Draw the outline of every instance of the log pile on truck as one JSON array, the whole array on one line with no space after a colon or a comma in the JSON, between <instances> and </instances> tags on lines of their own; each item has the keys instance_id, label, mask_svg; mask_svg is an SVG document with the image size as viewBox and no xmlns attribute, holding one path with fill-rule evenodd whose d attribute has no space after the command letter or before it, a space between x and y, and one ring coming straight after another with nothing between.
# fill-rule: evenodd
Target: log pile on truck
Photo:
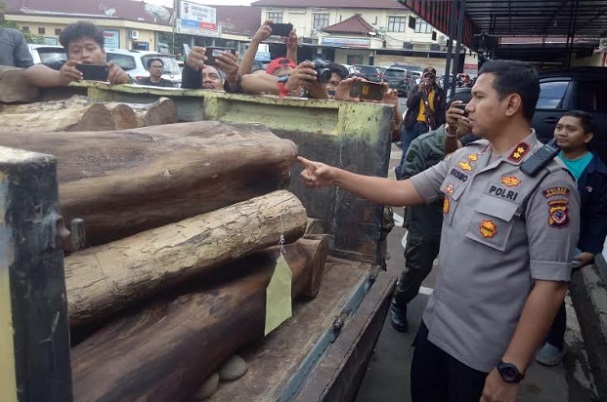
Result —
<instances>
[{"instance_id":1,"label":"log pile on truck","mask_svg":"<svg viewBox=\"0 0 607 402\"><path fill-rule=\"evenodd\" d=\"M61 214L67 223L79 217L85 221L87 246L66 256L65 269L70 324L74 330L87 327L86 336L71 348L74 401L129 401L142 400L176 402L194 398L203 381L214 376L219 367L247 343L264 337L267 288L281 254L292 271L291 298L317 296L328 250L327 236L304 236L308 223L307 212L297 197L286 190L298 150L292 141L279 138L263 126L218 123L213 121L156 125L172 118L146 116L150 111L171 109L163 99L151 106L129 107L133 115L120 105L76 99L46 103L45 111L34 111L31 105L6 106L4 112L11 123L0 128L0 144L56 156ZM18 114L37 116L26 122ZM125 121L137 128L123 129ZM88 131L92 127L104 127L103 131ZM81 122L89 113L92 121Z\"/></svg>"}]
</instances>

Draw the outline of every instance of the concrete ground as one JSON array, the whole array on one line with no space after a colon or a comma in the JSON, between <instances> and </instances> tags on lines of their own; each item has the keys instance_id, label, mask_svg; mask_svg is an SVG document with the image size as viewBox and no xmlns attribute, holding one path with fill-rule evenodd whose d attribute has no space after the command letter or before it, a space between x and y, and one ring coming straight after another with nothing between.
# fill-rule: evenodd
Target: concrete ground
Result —
<instances>
[{"instance_id":1,"label":"concrete ground","mask_svg":"<svg viewBox=\"0 0 607 402\"><path fill-rule=\"evenodd\" d=\"M410 366L412 355L411 343L420 323L422 313L432 289L434 274L432 273L426 280L420 293L408 307L409 333L400 333L393 329L387 318L359 390L356 402L410 402L409 385ZM555 367L545 367L535 363L530 367L521 388L520 402L575 402L598 401L596 389L590 375L586 356L583 347L582 338L574 311L569 300L568 311L568 329L566 337L568 352L563 363ZM388 261L388 270L392 273L400 273L404 265L402 238L407 231L397 225L388 237L388 251L391 257ZM401 151L394 145L391 157L391 168L400 162ZM398 208L395 213L402 216L403 210ZM392 170L389 177L394 177Z\"/></svg>"}]
</instances>

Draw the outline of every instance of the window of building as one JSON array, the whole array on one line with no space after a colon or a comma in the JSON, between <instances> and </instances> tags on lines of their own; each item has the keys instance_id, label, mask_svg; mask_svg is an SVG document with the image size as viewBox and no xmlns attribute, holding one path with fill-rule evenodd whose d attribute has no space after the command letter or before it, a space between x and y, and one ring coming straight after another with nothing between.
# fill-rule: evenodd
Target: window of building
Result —
<instances>
[{"instance_id":1,"label":"window of building","mask_svg":"<svg viewBox=\"0 0 607 402\"><path fill-rule=\"evenodd\" d=\"M314 14L313 27L313 29L318 30L319 30L328 26L329 26L329 14Z\"/></svg>"},{"instance_id":2,"label":"window of building","mask_svg":"<svg viewBox=\"0 0 607 402\"><path fill-rule=\"evenodd\" d=\"M351 55L347 55L347 64L353 65L358 64L362 64L363 62L363 57L362 55L354 54L356 55L349 54Z\"/></svg>"},{"instance_id":3,"label":"window of building","mask_svg":"<svg viewBox=\"0 0 607 402\"><path fill-rule=\"evenodd\" d=\"M60 28L56 28L55 31L55 35L59 35L61 34L61 30Z\"/></svg>"},{"instance_id":4,"label":"window of building","mask_svg":"<svg viewBox=\"0 0 607 402\"><path fill-rule=\"evenodd\" d=\"M406 17L389 17L388 20L388 32L405 32L406 24Z\"/></svg>"},{"instance_id":5,"label":"window of building","mask_svg":"<svg viewBox=\"0 0 607 402\"><path fill-rule=\"evenodd\" d=\"M267 18L268 20L272 20L275 23L282 23L283 12L268 12L267 14Z\"/></svg>"},{"instance_id":6,"label":"window of building","mask_svg":"<svg viewBox=\"0 0 607 402\"><path fill-rule=\"evenodd\" d=\"M39 27L38 30L38 34L45 34L45 28L43 27Z\"/></svg>"},{"instance_id":7,"label":"window of building","mask_svg":"<svg viewBox=\"0 0 607 402\"><path fill-rule=\"evenodd\" d=\"M416 21L415 32L418 33L431 33L432 31L432 26L420 18L417 18Z\"/></svg>"},{"instance_id":8,"label":"window of building","mask_svg":"<svg viewBox=\"0 0 607 402\"><path fill-rule=\"evenodd\" d=\"M26 33L30 33L30 28L27 26L23 26L22 29L22 31Z\"/></svg>"}]
</instances>

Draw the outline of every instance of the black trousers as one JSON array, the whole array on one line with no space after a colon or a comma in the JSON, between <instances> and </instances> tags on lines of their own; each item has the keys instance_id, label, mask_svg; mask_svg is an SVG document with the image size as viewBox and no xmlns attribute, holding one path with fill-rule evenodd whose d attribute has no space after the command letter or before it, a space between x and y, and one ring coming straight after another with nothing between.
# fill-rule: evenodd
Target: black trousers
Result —
<instances>
[{"instance_id":1,"label":"black trousers","mask_svg":"<svg viewBox=\"0 0 607 402\"><path fill-rule=\"evenodd\" d=\"M478 402L482 394L487 373L470 368L449 355L428 340L428 330L423 321L414 341L414 352L411 371L411 388L412 402Z\"/></svg>"}]
</instances>

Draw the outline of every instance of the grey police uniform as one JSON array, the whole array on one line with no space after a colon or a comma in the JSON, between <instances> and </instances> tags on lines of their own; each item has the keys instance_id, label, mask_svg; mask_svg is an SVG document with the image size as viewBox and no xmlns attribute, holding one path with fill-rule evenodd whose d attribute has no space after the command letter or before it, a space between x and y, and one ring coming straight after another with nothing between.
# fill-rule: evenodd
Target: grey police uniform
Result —
<instances>
[{"instance_id":1,"label":"grey police uniform","mask_svg":"<svg viewBox=\"0 0 607 402\"><path fill-rule=\"evenodd\" d=\"M507 154L493 159L488 141L481 140L458 150L443 162L415 176L411 180L418 193L428 202L436 200L442 193L445 197L443 208L444 218L439 258L440 264L434 290L423 316L423 320L429 331L428 340L460 362L478 371L489 372L497 365L512 338L525 303L535 280L569 281L571 273L571 261L579 233L579 197L574 181L557 161L553 161L535 177L526 176L518 166L542 146L533 132Z\"/></svg>"}]
</instances>

